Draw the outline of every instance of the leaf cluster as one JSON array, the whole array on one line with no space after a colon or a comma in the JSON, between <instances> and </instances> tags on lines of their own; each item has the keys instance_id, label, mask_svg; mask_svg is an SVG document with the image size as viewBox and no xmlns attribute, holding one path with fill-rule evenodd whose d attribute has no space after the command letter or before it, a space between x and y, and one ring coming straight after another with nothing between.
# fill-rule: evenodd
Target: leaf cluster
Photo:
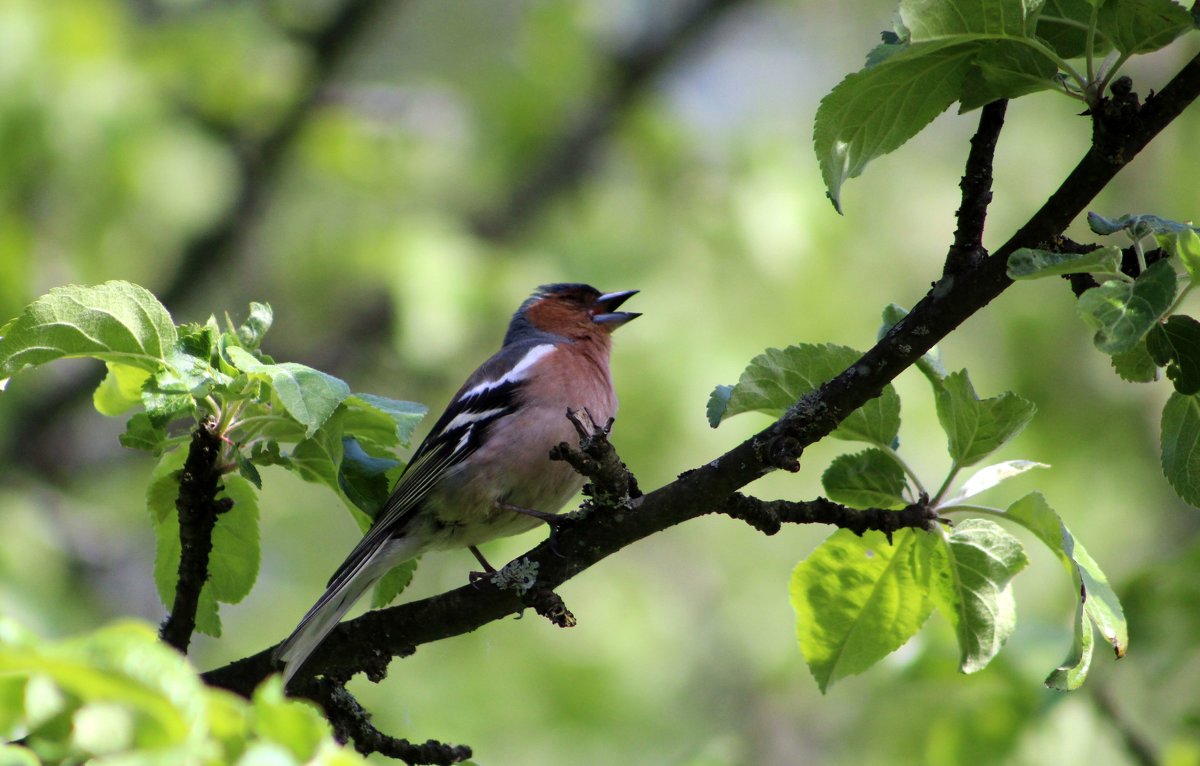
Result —
<instances>
[{"instance_id":1,"label":"leaf cluster","mask_svg":"<svg viewBox=\"0 0 1200 766\"><path fill-rule=\"evenodd\" d=\"M868 54L865 68L844 78L820 103L814 126L814 147L830 199L840 212L841 187L846 180L859 176L870 161L898 149L955 102L965 112L999 99L1009 99L1044 90L1053 90L1095 106L1128 58L1163 48L1194 25L1190 13L1170 0L982 0L978 2L948 2L944 0L901 0L893 31L884 34L884 42ZM1102 65L1096 62L1111 53L1111 60ZM1082 70L1070 61L1084 58Z\"/></svg>"},{"instance_id":2,"label":"leaf cluster","mask_svg":"<svg viewBox=\"0 0 1200 766\"><path fill-rule=\"evenodd\" d=\"M217 603L237 603L248 594L257 577L260 554L256 492L262 489L261 467L280 466L308 481L325 485L340 497L364 529L388 495L391 473L402 467L393 450L406 445L426 409L423 405L352 391L343 380L300 363L275 361L261 349L274 317L268 304L251 303L246 319L238 325L226 317L224 329L213 316L205 322L176 325L164 306L143 287L116 281L94 286L67 286L51 290L0 329L0 378L6 379L22 370L62 358L91 358L103 361L108 372L93 394L95 409L108 416L129 415L121 444L159 456L145 496L157 543L154 581L165 604L170 605L177 581L181 548L177 502L188 433L203 422L222 440L218 469L225 474L222 493L233 507L219 516L213 534L210 575L201 592L196 628L213 636L221 634ZM377 603L390 601L407 584L415 565L410 564L386 577L374 594Z\"/></svg>"},{"instance_id":3,"label":"leaf cluster","mask_svg":"<svg viewBox=\"0 0 1200 766\"><path fill-rule=\"evenodd\" d=\"M946 437L951 469L929 502L943 515L970 514L951 528L933 534L905 528L888 537L873 531L860 536L839 529L794 568L790 588L800 647L822 691L845 676L861 673L907 642L937 608L955 629L960 651L959 669L969 674L987 666L1012 634L1017 620L1010 580L1029 563L1022 543L997 521L1027 528L1062 561L1080 596L1075 622L1075 640L1066 660L1047 677L1047 685L1062 690L1077 689L1088 675L1096 630L1123 656L1129 638L1120 604L1101 571L1039 492L1026 495L1003 509L977 505L972 498L1007 479L1044 464L1013 459L981 468L954 492L950 491L960 470L976 465L1020 433L1034 415L1035 405L1010 392L981 400L965 370L946 374L936 348L915 365L931 384L939 423ZM846 417L832 436L869 444L866 450L836 457L821 477L828 499L856 508L900 509L928 495L924 484L899 454L900 398L890 383L877 397ZM752 361L735 386L718 386L709 400L708 415L714 427L726 417L751 410L777 416L862 355L852 349L827 345L800 345L769 350ZM903 309L888 306L881 334L905 315Z\"/></svg>"},{"instance_id":4,"label":"leaf cluster","mask_svg":"<svg viewBox=\"0 0 1200 766\"><path fill-rule=\"evenodd\" d=\"M205 685L183 657L166 645L145 624L119 623L73 639L51 642L35 636L8 619L0 622L0 741L21 738L21 744L0 745L0 763L13 766L35 766L42 763L126 764L133 766L173 763L206 764L260 763L353 766L366 763L366 759L336 743L327 720L313 706L285 698L279 678L269 679L248 699Z\"/></svg>"}]
</instances>

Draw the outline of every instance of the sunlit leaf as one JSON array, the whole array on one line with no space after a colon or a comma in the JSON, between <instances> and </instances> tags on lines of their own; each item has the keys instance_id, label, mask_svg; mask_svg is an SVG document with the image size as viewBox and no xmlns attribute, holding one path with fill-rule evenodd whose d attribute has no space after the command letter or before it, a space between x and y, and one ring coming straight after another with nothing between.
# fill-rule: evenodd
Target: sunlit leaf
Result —
<instances>
[{"instance_id":1,"label":"sunlit leaf","mask_svg":"<svg viewBox=\"0 0 1200 766\"><path fill-rule=\"evenodd\" d=\"M972 466L1022 431L1036 412L1036 406L1012 392L1006 392L998 396L982 400L978 398L966 372L962 370L947 376L935 393L936 407L939 421L948 438L949 454L959 466Z\"/></svg>"}]
</instances>

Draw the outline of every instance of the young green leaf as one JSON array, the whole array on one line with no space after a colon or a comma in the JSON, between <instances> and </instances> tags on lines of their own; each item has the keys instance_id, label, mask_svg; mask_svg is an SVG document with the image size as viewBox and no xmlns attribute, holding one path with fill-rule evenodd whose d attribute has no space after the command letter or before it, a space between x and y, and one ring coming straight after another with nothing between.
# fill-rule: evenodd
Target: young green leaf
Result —
<instances>
[{"instance_id":1,"label":"young green leaf","mask_svg":"<svg viewBox=\"0 0 1200 766\"><path fill-rule=\"evenodd\" d=\"M348 499L371 518L377 516L379 510L387 500L390 488L386 473L399 464L396 460L374 457L365 452L357 439L346 436L343 440L343 456L339 468L339 484Z\"/></svg>"},{"instance_id":2,"label":"young green leaf","mask_svg":"<svg viewBox=\"0 0 1200 766\"><path fill-rule=\"evenodd\" d=\"M254 486L241 476L230 474L222 478L223 490L220 496L233 501L232 508L218 516L213 532L208 577L203 590L210 590L215 600L225 603L238 603L248 595L257 578L261 557L258 504Z\"/></svg>"},{"instance_id":3,"label":"young green leaf","mask_svg":"<svg viewBox=\"0 0 1200 766\"><path fill-rule=\"evenodd\" d=\"M1030 279L1076 273L1094 273L1116 275L1120 273L1122 254L1120 248L1113 246L1103 246L1083 254L1061 253L1046 250L1027 248L1018 249L1008 259L1007 274L1011 280Z\"/></svg>"},{"instance_id":4,"label":"young green leaf","mask_svg":"<svg viewBox=\"0 0 1200 766\"><path fill-rule=\"evenodd\" d=\"M790 599L796 614L798 642L808 665L822 693L841 678L860 673L907 642L925 622L933 607L928 595L931 575L930 561L937 540L934 535L905 528L894 533L894 544L890 544L881 532L869 531L861 538L844 529L834 533L794 569L790 583Z\"/></svg>"},{"instance_id":5,"label":"young green leaf","mask_svg":"<svg viewBox=\"0 0 1200 766\"><path fill-rule=\"evenodd\" d=\"M913 42L938 40L953 36L986 35L993 38L1014 37L1024 37L1032 30L1034 18L1031 14L1031 4L1025 0L979 0L969 3L955 2L951 0L901 0L898 11L900 23L909 31L910 38Z\"/></svg>"},{"instance_id":6,"label":"young green leaf","mask_svg":"<svg viewBox=\"0 0 1200 766\"><path fill-rule=\"evenodd\" d=\"M1047 464L1026 460L1011 460L988 466L979 470L961 486L959 490L942 504L943 507L954 505L994 487L1004 481L1034 468L1047 468Z\"/></svg>"},{"instance_id":7,"label":"young green leaf","mask_svg":"<svg viewBox=\"0 0 1200 766\"><path fill-rule=\"evenodd\" d=\"M1140 54L1152 52L1166 46L1176 38L1194 27L1192 16L1187 10L1171 0L1112 0L1101 4L1097 18L1097 30L1112 42L1116 49L1123 54Z\"/></svg>"},{"instance_id":8,"label":"young green leaf","mask_svg":"<svg viewBox=\"0 0 1200 766\"><path fill-rule=\"evenodd\" d=\"M948 451L958 467L965 467L975 464L1021 432L1036 412L1036 405L1011 392L1006 392L996 397L980 400L977 396L965 369L946 377L939 388L935 390L935 403L939 421L948 438Z\"/></svg>"},{"instance_id":9,"label":"young green leaf","mask_svg":"<svg viewBox=\"0 0 1200 766\"><path fill-rule=\"evenodd\" d=\"M906 485L903 469L890 455L878 449L869 449L855 454L842 455L836 458L822 476L822 484L829 499L856 508L901 508L906 505L903 496Z\"/></svg>"},{"instance_id":10,"label":"young green leaf","mask_svg":"<svg viewBox=\"0 0 1200 766\"><path fill-rule=\"evenodd\" d=\"M846 180L859 176L871 160L894 151L915 135L957 100L977 49L975 45L951 39L910 46L870 67L847 76L819 103L814 125L814 146L829 198L841 213L840 190Z\"/></svg>"},{"instance_id":11,"label":"young green leaf","mask_svg":"<svg viewBox=\"0 0 1200 766\"><path fill-rule=\"evenodd\" d=\"M1158 368L1148 351L1145 337L1128 350L1111 355L1111 365L1118 376L1129 382L1155 382L1158 378Z\"/></svg>"},{"instance_id":12,"label":"young green leaf","mask_svg":"<svg viewBox=\"0 0 1200 766\"><path fill-rule=\"evenodd\" d=\"M1185 396L1173 391L1164 407L1161 420L1161 457L1164 474L1179 497L1193 506L1200 507L1200 399L1196 396Z\"/></svg>"},{"instance_id":13,"label":"young green leaf","mask_svg":"<svg viewBox=\"0 0 1200 766\"><path fill-rule=\"evenodd\" d=\"M1148 214L1126 214L1114 219L1110 219L1090 211L1087 215L1088 225L1095 234L1110 235L1122 231L1127 231L1131 237L1139 239L1148 236L1173 236L1184 231L1194 229L1191 225Z\"/></svg>"},{"instance_id":14,"label":"young green leaf","mask_svg":"<svg viewBox=\"0 0 1200 766\"><path fill-rule=\"evenodd\" d=\"M418 565L419 559L412 559L396 566L389 570L374 587L371 600L371 608L376 609L386 607L409 586L412 580Z\"/></svg>"},{"instance_id":15,"label":"young green leaf","mask_svg":"<svg viewBox=\"0 0 1200 766\"><path fill-rule=\"evenodd\" d=\"M1054 87L1058 66L1054 59L1048 57L1042 48L1029 45L1025 39L1015 40L996 40L981 48L973 61L973 65L963 83L963 90L960 100L960 113L968 112L999 99L1015 98Z\"/></svg>"},{"instance_id":16,"label":"young green leaf","mask_svg":"<svg viewBox=\"0 0 1200 766\"><path fill-rule=\"evenodd\" d=\"M1147 351L1157 366L1166 366L1166 376L1173 381L1176 392L1186 396L1200 393L1200 322L1186 315L1173 315L1164 323L1155 324L1146 336Z\"/></svg>"},{"instance_id":17,"label":"young green leaf","mask_svg":"<svg viewBox=\"0 0 1200 766\"><path fill-rule=\"evenodd\" d=\"M1036 36L1063 59L1081 58L1086 54L1089 37L1088 33L1092 10L1099 4L1099 0L1046 0L1037 18ZM1097 35L1092 38L1093 54L1102 56L1111 49L1111 44L1102 36Z\"/></svg>"},{"instance_id":18,"label":"young green leaf","mask_svg":"<svg viewBox=\"0 0 1200 766\"><path fill-rule=\"evenodd\" d=\"M273 312L269 304L251 302L249 306L249 314L245 322L236 329L236 335L242 347L252 351L259 348L265 335L273 323Z\"/></svg>"},{"instance_id":19,"label":"young green leaf","mask_svg":"<svg viewBox=\"0 0 1200 766\"><path fill-rule=\"evenodd\" d=\"M1141 339L1171 306L1177 293L1177 277L1170 262L1164 260L1151 265L1132 284L1118 280L1111 280L1088 290L1078 299L1076 306L1085 323L1097 331L1094 340L1098 349L1109 354L1128 351Z\"/></svg>"},{"instance_id":20,"label":"young green leaf","mask_svg":"<svg viewBox=\"0 0 1200 766\"><path fill-rule=\"evenodd\" d=\"M135 413L126 424L126 431L119 436L119 443L126 448L144 450L157 455L161 454L167 446L168 435L164 427L155 425L146 413Z\"/></svg>"},{"instance_id":21,"label":"young green leaf","mask_svg":"<svg viewBox=\"0 0 1200 766\"><path fill-rule=\"evenodd\" d=\"M25 308L23 313L4 327L4 335L0 340L0 379L7 378L25 367L39 365L56 359L70 357L90 357L136 367L153 372L161 367L177 340L176 330L169 314L153 295L143 288L129 283L115 281L92 287L70 286L55 288Z\"/></svg>"},{"instance_id":22,"label":"young green leaf","mask_svg":"<svg viewBox=\"0 0 1200 766\"><path fill-rule=\"evenodd\" d=\"M1168 245L1171 252L1178 255L1188 274L1193 285L1200 284L1200 238L1195 229L1190 226L1171 237Z\"/></svg>"},{"instance_id":23,"label":"young green leaf","mask_svg":"<svg viewBox=\"0 0 1200 766\"><path fill-rule=\"evenodd\" d=\"M1069 654L1057 668L1048 675L1044 682L1047 687L1061 691L1072 691L1081 687L1089 671L1094 651L1094 631L1092 623L1086 618L1084 611L1084 602L1077 603L1074 625L1074 640Z\"/></svg>"},{"instance_id":24,"label":"young green leaf","mask_svg":"<svg viewBox=\"0 0 1200 766\"><path fill-rule=\"evenodd\" d=\"M1054 684L1073 683L1069 688L1076 688L1086 674L1091 652L1092 625L1112 647L1118 658L1124 656L1128 645L1128 630L1121 604L1103 572L1081 544L1076 540L1041 494L1034 492L1023 497L1008 507L1004 514L1029 529L1057 556L1073 579L1075 590L1079 593L1082 608L1078 618L1082 621L1086 617L1089 624L1076 626L1076 642L1068 659L1047 681L1057 688L1064 688Z\"/></svg>"},{"instance_id":25,"label":"young green leaf","mask_svg":"<svg viewBox=\"0 0 1200 766\"><path fill-rule=\"evenodd\" d=\"M237 346L227 346L224 351L231 363L241 371L270 382L279 400L290 415L306 427L306 437L311 437L350 393L348 385L342 380L301 364L293 363L269 364L261 362L248 352Z\"/></svg>"},{"instance_id":26,"label":"young green leaf","mask_svg":"<svg viewBox=\"0 0 1200 766\"><path fill-rule=\"evenodd\" d=\"M96 410L105 416L119 416L142 403L142 387L150 376L150 372L142 368L109 361L105 363L107 370L106 375L93 393L93 404Z\"/></svg>"},{"instance_id":27,"label":"young green leaf","mask_svg":"<svg viewBox=\"0 0 1200 766\"><path fill-rule=\"evenodd\" d=\"M951 534L940 537L941 555L935 558L931 596L938 609L945 615L955 629L960 649L960 669L965 673L977 672L987 665L1011 635L1016 623L1015 604L1009 584L1013 576L1029 563L1019 541L996 524L986 519L971 518L958 523Z\"/></svg>"},{"instance_id":28,"label":"young green leaf","mask_svg":"<svg viewBox=\"0 0 1200 766\"><path fill-rule=\"evenodd\" d=\"M859 352L844 346L804 344L782 349L769 349L752 360L737 384L726 394L721 388L714 392L708 404L710 422L714 427L723 419L743 412L756 411L778 418L802 397L848 368L853 367L861 356ZM880 395L846 417L832 434L835 438L860 441L889 447L898 435L900 421L900 402L894 388L888 383Z\"/></svg>"},{"instance_id":29,"label":"young green leaf","mask_svg":"<svg viewBox=\"0 0 1200 766\"><path fill-rule=\"evenodd\" d=\"M357 393L346 398L347 412L345 427L346 432L373 442L383 447L408 446L412 433L428 411L427 406L417 403L368 394Z\"/></svg>"}]
</instances>

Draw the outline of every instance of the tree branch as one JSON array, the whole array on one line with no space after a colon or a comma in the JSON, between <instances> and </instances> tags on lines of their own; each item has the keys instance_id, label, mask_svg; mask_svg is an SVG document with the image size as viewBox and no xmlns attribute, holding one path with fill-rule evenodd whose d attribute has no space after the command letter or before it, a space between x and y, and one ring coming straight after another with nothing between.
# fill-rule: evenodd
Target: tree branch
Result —
<instances>
[{"instance_id":1,"label":"tree branch","mask_svg":"<svg viewBox=\"0 0 1200 766\"><path fill-rule=\"evenodd\" d=\"M633 498L615 512L594 512L561 527L552 538L520 558L536 572L536 585L550 590L621 548L679 523L722 508L739 488L778 468L795 468L804 448L829 434L844 417L881 392L883 387L971 315L983 308L1011 284L1005 273L1008 256L1019 247L1037 245L1057 237L1127 162L1200 95L1200 59L1198 55L1159 93L1146 101L1118 130L1097 129L1095 144L1045 205L1000 249L963 273L945 277L859 361L790 408L778 421L719 457L644 496ZM338 679L369 669L378 677L390 655L407 653L420 644L467 632L523 608L520 595L487 579L431 598L372 612L340 625L314 654L309 667ZM206 682L246 695L273 670L270 648L205 674ZM309 695L303 679L299 678L301 695ZM1094 114L1094 120L1110 119L1107 113Z\"/></svg>"},{"instance_id":2,"label":"tree branch","mask_svg":"<svg viewBox=\"0 0 1200 766\"><path fill-rule=\"evenodd\" d=\"M608 64L606 78L610 84L607 91L589 94L589 108L569 123L561 134L548 140L541 154L514 184L505 200L492 210L477 214L473 227L479 236L497 242L512 239L557 195L575 186L585 174L600 145L657 74L674 62L690 45L729 11L746 0L697 0L677 16L666 29L648 32L624 51L614 55Z\"/></svg>"},{"instance_id":3,"label":"tree branch","mask_svg":"<svg viewBox=\"0 0 1200 766\"><path fill-rule=\"evenodd\" d=\"M341 683L323 681L314 685L314 700L320 705L333 727L336 739L343 744L352 740L357 751L362 754L379 753L387 757L400 759L412 764L429 764L433 766L448 766L470 759L472 755L471 747L461 745L449 745L432 740L419 745L380 732L370 721L371 716Z\"/></svg>"},{"instance_id":4,"label":"tree branch","mask_svg":"<svg viewBox=\"0 0 1200 766\"><path fill-rule=\"evenodd\" d=\"M176 503L179 518L181 553L174 602L170 613L160 628L160 639L186 655L192 634L193 634L200 593L209 576L208 566L212 545L212 536L218 515L232 507L230 500L217 501L216 495L221 489L221 472L217 463L221 441L208 422L198 425L193 433L190 449L179 479L179 493Z\"/></svg>"},{"instance_id":5,"label":"tree branch","mask_svg":"<svg viewBox=\"0 0 1200 766\"><path fill-rule=\"evenodd\" d=\"M964 272L986 257L982 242L987 210L992 198L992 172L995 147L1004 122L1007 100L998 100L984 106L981 111L978 129L973 136L964 174L960 182L962 201L956 215L958 222L953 243L947 255L943 276Z\"/></svg>"},{"instance_id":6,"label":"tree branch","mask_svg":"<svg viewBox=\"0 0 1200 766\"><path fill-rule=\"evenodd\" d=\"M712 510L744 521L765 534L772 535L779 531L783 523L807 524L828 524L849 530L861 537L867 530L882 531L891 544L893 532L903 528L920 529L931 532L936 530L938 522L949 524L948 520L943 520L930 505L926 496L900 510L874 508L868 509L857 509L839 504L822 497L811 501L797 502L780 500L766 501L734 492L725 502Z\"/></svg>"}]
</instances>

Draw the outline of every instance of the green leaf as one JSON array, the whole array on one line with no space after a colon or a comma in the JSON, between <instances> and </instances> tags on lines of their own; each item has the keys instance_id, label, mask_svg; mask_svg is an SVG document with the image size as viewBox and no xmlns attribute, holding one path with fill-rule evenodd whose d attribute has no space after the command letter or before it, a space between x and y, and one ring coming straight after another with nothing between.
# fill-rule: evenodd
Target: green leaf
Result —
<instances>
[{"instance_id":1,"label":"green leaf","mask_svg":"<svg viewBox=\"0 0 1200 766\"><path fill-rule=\"evenodd\" d=\"M1120 248L1113 246L1104 246L1083 254L1061 253L1044 250L1028 248L1017 249L1008 259L1007 273L1010 279L1033 279L1075 273L1095 273L1116 275L1120 273L1122 254Z\"/></svg>"},{"instance_id":2,"label":"green leaf","mask_svg":"<svg viewBox=\"0 0 1200 766\"><path fill-rule=\"evenodd\" d=\"M250 458L245 455L240 447L234 451L234 458L241 476L248 481L258 490L262 490L262 482L261 475Z\"/></svg>"},{"instance_id":3,"label":"green leaf","mask_svg":"<svg viewBox=\"0 0 1200 766\"><path fill-rule=\"evenodd\" d=\"M1111 41L1116 49L1123 54L1141 54L1151 52L1166 46L1177 37L1193 28L1193 21L1190 13L1172 0L1110 0L1100 6L1097 22L1098 31Z\"/></svg>"},{"instance_id":4,"label":"green leaf","mask_svg":"<svg viewBox=\"0 0 1200 766\"><path fill-rule=\"evenodd\" d=\"M30 749L16 745L4 744L0 744L0 762L8 766L42 766L42 761Z\"/></svg>"},{"instance_id":5,"label":"green leaf","mask_svg":"<svg viewBox=\"0 0 1200 766\"><path fill-rule=\"evenodd\" d=\"M265 335L273 323L273 312L269 304L250 302L249 307L249 314L246 321L236 329L237 338L242 347L248 350L255 350L259 348Z\"/></svg>"},{"instance_id":6,"label":"green leaf","mask_svg":"<svg viewBox=\"0 0 1200 766\"><path fill-rule=\"evenodd\" d=\"M970 518L958 523L950 534L940 537L941 555L936 560L931 595L937 607L947 618L955 629L960 649L960 669L965 673L972 673L985 668L1012 634L1016 621L1015 604L1009 584L1013 576L1029 563L1019 541L993 522L984 519Z\"/></svg>"},{"instance_id":7,"label":"green leaf","mask_svg":"<svg viewBox=\"0 0 1200 766\"><path fill-rule=\"evenodd\" d=\"M1164 407L1161 420L1161 455L1163 470L1168 481L1181 499L1195 507L1200 507L1200 426L1200 400L1195 396L1185 396L1173 391Z\"/></svg>"},{"instance_id":8,"label":"green leaf","mask_svg":"<svg viewBox=\"0 0 1200 766\"><path fill-rule=\"evenodd\" d=\"M1079 58L1085 55L1087 46L1087 30L1090 25L1092 7L1099 3L1086 0L1046 0L1037 19L1036 36L1050 47L1056 54L1065 59ZM1093 42L1094 55L1103 55L1112 47L1103 36L1096 36Z\"/></svg>"},{"instance_id":9,"label":"green leaf","mask_svg":"<svg viewBox=\"0 0 1200 766\"><path fill-rule=\"evenodd\" d=\"M28 367L67 357L90 357L136 367L153 372L160 368L177 340L175 327L169 314L153 295L143 288L129 283L115 281L92 287L70 286L55 288L25 308L22 314L4 327L4 337L0 339L0 380Z\"/></svg>"},{"instance_id":10,"label":"green leaf","mask_svg":"<svg viewBox=\"0 0 1200 766\"><path fill-rule=\"evenodd\" d=\"M710 395L706 408L706 413L710 426L714 428L718 427L726 412L734 387L730 385L717 385Z\"/></svg>"},{"instance_id":11,"label":"green leaf","mask_svg":"<svg viewBox=\"0 0 1200 766\"><path fill-rule=\"evenodd\" d=\"M995 40L991 44L981 47L963 84L963 90L960 100L960 112L966 112L1000 99L1010 99L1053 88L1058 70L1057 64L1040 49L1028 45L1025 41Z\"/></svg>"},{"instance_id":12,"label":"green leaf","mask_svg":"<svg viewBox=\"0 0 1200 766\"><path fill-rule=\"evenodd\" d=\"M346 432L384 447L408 446L413 432L428 411L427 407L418 403L359 393L353 394L346 399L347 411L345 426Z\"/></svg>"},{"instance_id":13,"label":"green leaf","mask_svg":"<svg viewBox=\"0 0 1200 766\"><path fill-rule=\"evenodd\" d=\"M142 398L141 390L143 385L150 377L150 373L144 369L110 361L105 363L107 370L106 376L93 393L93 403L96 410L105 416L118 416L141 404Z\"/></svg>"},{"instance_id":14,"label":"green leaf","mask_svg":"<svg viewBox=\"0 0 1200 766\"><path fill-rule=\"evenodd\" d=\"M1172 236L1188 230L1194 230L1191 225L1147 214L1127 214L1114 219L1110 219L1090 211L1087 215L1087 222L1092 231L1101 235L1110 235L1122 231L1128 232L1132 238L1139 239L1148 236Z\"/></svg>"},{"instance_id":15,"label":"green leaf","mask_svg":"<svg viewBox=\"0 0 1200 766\"><path fill-rule=\"evenodd\" d=\"M284 696L281 678L275 675L259 686L254 693L252 704L254 713L252 723L254 733L265 740L284 745L293 757L301 762L308 762L314 755L320 742L330 736L329 725L315 706L294 701Z\"/></svg>"},{"instance_id":16,"label":"green leaf","mask_svg":"<svg viewBox=\"0 0 1200 766\"><path fill-rule=\"evenodd\" d=\"M238 603L248 595L258 575L261 556L259 529L259 514L256 494L253 485L241 476L230 474L222 478L223 490L219 496L233 500L232 508L218 516L213 532L209 567L210 575L204 586L205 591L211 590L214 600L225 603Z\"/></svg>"},{"instance_id":17,"label":"green leaf","mask_svg":"<svg viewBox=\"0 0 1200 766\"><path fill-rule=\"evenodd\" d=\"M1118 280L1112 280L1084 292L1077 302L1077 310L1087 325L1096 330L1094 342L1098 349L1109 354L1129 351L1173 304L1177 292L1176 275L1170 263L1164 260L1151 265L1132 284Z\"/></svg>"},{"instance_id":18,"label":"green leaf","mask_svg":"<svg viewBox=\"0 0 1200 766\"><path fill-rule=\"evenodd\" d=\"M898 12L900 22L909 32L911 41L933 41L953 36L986 35L992 37L1024 37L1032 31L1034 20L1025 0L978 0L969 3L957 2L950 0L901 0Z\"/></svg>"},{"instance_id":19,"label":"green leaf","mask_svg":"<svg viewBox=\"0 0 1200 766\"><path fill-rule=\"evenodd\" d=\"M335 491L340 492L339 469L343 456L343 415L337 414L332 418L311 437L303 440L296 444L289 457L288 466L294 470L306 481L325 484Z\"/></svg>"},{"instance_id":20,"label":"green leaf","mask_svg":"<svg viewBox=\"0 0 1200 766\"><path fill-rule=\"evenodd\" d=\"M1118 376L1129 382L1155 382L1158 378L1158 368L1148 351L1145 337L1129 350L1112 355L1111 364Z\"/></svg>"},{"instance_id":21,"label":"green leaf","mask_svg":"<svg viewBox=\"0 0 1200 766\"><path fill-rule=\"evenodd\" d=\"M1128 647L1128 630L1121 604L1101 569L1063 523L1041 494L1035 492L1025 496L1008 507L1004 514L1029 529L1058 557L1073 580L1075 592L1080 593L1081 609L1077 615L1074 646L1066 661L1046 680L1053 688L1076 689L1086 675L1091 656L1092 626L1112 646L1117 657L1123 657ZM1089 624L1082 624L1085 616Z\"/></svg>"},{"instance_id":22,"label":"green leaf","mask_svg":"<svg viewBox=\"0 0 1200 766\"><path fill-rule=\"evenodd\" d=\"M822 484L829 499L856 508L901 508L906 505L903 496L906 485L903 469L889 454L878 449L868 449L859 453L840 456L833 461L822 477Z\"/></svg>"},{"instance_id":23,"label":"green leaf","mask_svg":"<svg viewBox=\"0 0 1200 766\"><path fill-rule=\"evenodd\" d=\"M1169 245L1171 252L1179 257L1185 268L1193 285L1200 284L1200 238L1195 229L1189 227L1170 238Z\"/></svg>"},{"instance_id":24,"label":"green leaf","mask_svg":"<svg viewBox=\"0 0 1200 766\"><path fill-rule=\"evenodd\" d=\"M1061 691L1072 691L1081 687L1089 671L1094 651L1094 630L1092 624L1085 616L1083 601L1077 603L1074 625L1074 638L1071 651L1060 665L1048 675L1044 682L1047 687Z\"/></svg>"},{"instance_id":25,"label":"green leaf","mask_svg":"<svg viewBox=\"0 0 1200 766\"><path fill-rule=\"evenodd\" d=\"M357 439L346 436L343 440L343 456L339 468L339 484L348 499L371 518L375 518L390 494L387 472L400 464L397 460L373 457L364 451Z\"/></svg>"},{"instance_id":26,"label":"green leaf","mask_svg":"<svg viewBox=\"0 0 1200 766\"><path fill-rule=\"evenodd\" d=\"M1036 405L1011 392L1006 392L996 397L980 400L977 396L966 371L962 370L947 376L935 393L935 401L939 421L948 438L948 451L958 467L965 467L978 462L1021 432L1036 412Z\"/></svg>"},{"instance_id":27,"label":"green leaf","mask_svg":"<svg viewBox=\"0 0 1200 766\"><path fill-rule=\"evenodd\" d=\"M935 536L906 528L894 533L894 544L889 544L882 533L870 531L860 538L844 528L834 533L792 572L789 597L796 613L798 642L817 684L824 693L836 680L862 672L905 643L922 626L933 608L928 596Z\"/></svg>"},{"instance_id":28,"label":"green leaf","mask_svg":"<svg viewBox=\"0 0 1200 766\"><path fill-rule=\"evenodd\" d=\"M371 608L376 609L386 607L411 584L420 559L413 559L393 567L375 586L372 594Z\"/></svg>"},{"instance_id":29,"label":"green leaf","mask_svg":"<svg viewBox=\"0 0 1200 766\"><path fill-rule=\"evenodd\" d=\"M865 69L847 76L820 102L814 124L814 146L829 198L841 213L840 190L846 180L859 176L871 160L894 151L915 135L959 98L963 81L970 70L977 49L975 45L949 40L910 46Z\"/></svg>"},{"instance_id":30,"label":"green leaf","mask_svg":"<svg viewBox=\"0 0 1200 766\"><path fill-rule=\"evenodd\" d=\"M1047 464L1026 460L1011 460L985 467L976 472L969 480L965 482L957 492L943 503L942 507L954 505L994 487L1006 480L1036 468L1048 468Z\"/></svg>"},{"instance_id":31,"label":"green leaf","mask_svg":"<svg viewBox=\"0 0 1200 766\"><path fill-rule=\"evenodd\" d=\"M1147 351L1156 365L1166 367L1166 376L1173 381L1176 392L1186 396L1200 393L1200 322L1186 315L1172 315L1165 323L1155 324L1146 336Z\"/></svg>"},{"instance_id":32,"label":"green leaf","mask_svg":"<svg viewBox=\"0 0 1200 766\"><path fill-rule=\"evenodd\" d=\"M769 349L753 359L721 407L722 394L715 392L709 403L710 423L715 414L719 420L744 412L757 411L778 418L804 396L858 362L861 353L844 346L803 344L782 349ZM880 395L846 417L832 434L835 438L865 442L882 446L891 446L898 434L900 422L900 399L889 383Z\"/></svg>"},{"instance_id":33,"label":"green leaf","mask_svg":"<svg viewBox=\"0 0 1200 766\"><path fill-rule=\"evenodd\" d=\"M311 437L350 394L350 389L344 381L304 365L293 363L269 364L261 362L248 352L238 346L229 346L224 350L231 363L243 372L270 382L275 393L289 414L306 428L306 436Z\"/></svg>"},{"instance_id":34,"label":"green leaf","mask_svg":"<svg viewBox=\"0 0 1200 766\"><path fill-rule=\"evenodd\" d=\"M168 434L164 428L154 424L146 413L135 413L126 424L126 431L119 436L119 443L126 448L145 450L157 455L162 453L167 445Z\"/></svg>"}]
</instances>

